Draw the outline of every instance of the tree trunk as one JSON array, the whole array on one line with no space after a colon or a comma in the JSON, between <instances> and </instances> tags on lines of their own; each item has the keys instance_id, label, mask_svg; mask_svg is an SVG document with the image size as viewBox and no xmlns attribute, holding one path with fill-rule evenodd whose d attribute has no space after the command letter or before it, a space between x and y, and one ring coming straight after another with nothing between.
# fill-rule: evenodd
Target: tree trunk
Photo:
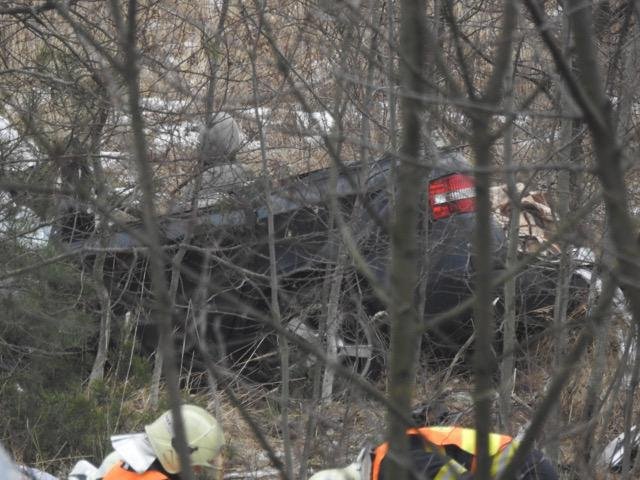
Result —
<instances>
[{"instance_id":1,"label":"tree trunk","mask_svg":"<svg viewBox=\"0 0 640 480\"><path fill-rule=\"evenodd\" d=\"M568 242L563 237L559 243L561 251L558 266L553 315L553 325L555 342L554 347L554 365L557 371L563 362L567 346L567 335L566 328L571 270L571 261ZM570 196L571 183L570 170L562 170L557 173L556 213L561 224L567 220L570 209L571 195ZM561 122L560 143L563 148L560 153L560 158L568 167L574 161L573 120L565 117ZM559 462L560 448L558 435L562 432L563 419L559 404L554 407L551 417L556 428L547 438L548 447L547 451L551 461L557 466ZM560 78L559 85L559 98L563 114L569 117L573 109L573 105L567 92L565 83ZM563 35L564 43L563 47L567 60L571 65L570 52L570 40L571 34L567 16L563 14Z\"/></svg>"},{"instance_id":2,"label":"tree trunk","mask_svg":"<svg viewBox=\"0 0 640 480\"><path fill-rule=\"evenodd\" d=\"M511 399L514 386L515 356L517 344L516 333L517 322L516 301L516 278L512 277L504 284L504 305L502 357L500 368L500 427L507 432L511 432ZM505 129L504 138L504 163L506 171L506 181L511 210L509 218L506 261L506 271L512 269L518 260L520 205L521 196L517 188L516 176L510 168L513 164L513 124L511 121ZM507 114L512 113L513 109L513 82L515 71L515 64L504 81L507 94L505 101Z\"/></svg>"},{"instance_id":3,"label":"tree trunk","mask_svg":"<svg viewBox=\"0 0 640 480\"><path fill-rule=\"evenodd\" d=\"M402 412L410 412L415 379L415 372L418 356L418 338L422 331L417 312L416 298L418 281L417 261L418 257L417 235L419 218L419 203L426 173L420 166L421 158L420 128L422 104L414 99L424 92L424 83L422 77L424 73L426 13L424 3L416 0L401 0L400 44L402 93L401 101L402 133L399 163L397 169L397 184L393 223L391 227L391 265L390 269L391 289L391 346L389 388L389 398L393 405ZM386 465L385 477L397 480L409 479L408 440L405 434L406 426L389 412L387 420L389 428L390 462Z\"/></svg>"},{"instance_id":4,"label":"tree trunk","mask_svg":"<svg viewBox=\"0 0 640 480\"><path fill-rule=\"evenodd\" d=\"M267 208L267 217L269 264L270 310L274 324L282 325L282 320L280 305L279 283L275 243L275 229L273 209L271 198L272 185L271 180L271 174L267 160L266 142L262 119L259 110L256 58L258 46L257 41L251 54L252 77L254 100L254 109L260 145L262 175L263 181L265 204ZM280 402L281 424L284 453L284 463L288 478L293 478L293 467L291 439L289 425L289 405L290 397L289 358L290 352L288 340L284 337L278 336L278 347L280 359L281 379Z\"/></svg>"},{"instance_id":5,"label":"tree trunk","mask_svg":"<svg viewBox=\"0 0 640 480\"><path fill-rule=\"evenodd\" d=\"M100 304L100 325L98 345L97 351L89 378L89 388L97 381L103 381L105 364L107 360L110 337L111 325L111 307L110 296L104 282L104 267L106 252L97 253L93 266L92 277Z\"/></svg>"},{"instance_id":6,"label":"tree trunk","mask_svg":"<svg viewBox=\"0 0 640 480\"><path fill-rule=\"evenodd\" d=\"M126 21L122 23L121 12L116 8L112 8L112 14L122 25L120 44L123 51L123 61L121 71L126 87L128 112L131 117L132 145L132 156L136 162L139 185L142 193L143 223L147 236L147 242L150 252L151 282L153 298L153 307L152 314L160 333L160 350L167 381L166 381L174 422L175 444L180 462L184 467L191 464L180 407L181 402L175 352L172 340L172 322L171 317L172 307L165 275L165 256L160 245L160 232L155 210L153 174L148 158L148 151L144 128L145 122L140 108L139 67L136 40L139 34L137 26L137 16L138 5L135 0L129 0L127 6ZM190 468L183 468L181 474L185 480L192 480L193 475Z\"/></svg>"},{"instance_id":7,"label":"tree trunk","mask_svg":"<svg viewBox=\"0 0 640 480\"><path fill-rule=\"evenodd\" d=\"M339 334L342 324L343 318L340 309L340 302L345 265L348 258L343 248L339 245L338 250L338 254L332 276L329 297L326 321L326 337L327 345L326 349L327 357L331 362L338 363L338 346ZM325 367L323 378L321 394L322 403L326 405L332 401L332 397L335 374L335 370L329 365Z\"/></svg>"}]
</instances>

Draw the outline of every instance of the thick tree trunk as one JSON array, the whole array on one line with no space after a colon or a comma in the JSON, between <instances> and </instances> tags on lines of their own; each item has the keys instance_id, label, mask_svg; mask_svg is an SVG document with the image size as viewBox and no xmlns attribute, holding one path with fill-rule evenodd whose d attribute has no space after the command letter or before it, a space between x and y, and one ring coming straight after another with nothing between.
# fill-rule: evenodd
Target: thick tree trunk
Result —
<instances>
[{"instance_id":1,"label":"thick tree trunk","mask_svg":"<svg viewBox=\"0 0 640 480\"><path fill-rule=\"evenodd\" d=\"M491 228L490 175L492 165L491 158L491 149L495 138L490 129L492 119L490 113L482 109L470 111L472 123L471 143L476 161L475 179L476 183L476 222L473 240L473 263L475 271L474 290L475 297L474 310L475 346L473 361L474 383L477 465L477 478L481 480L490 479L491 459L489 455L489 435L492 429L492 378L497 369L497 360L493 352L493 345L495 324L492 308L493 249ZM512 63L513 36L517 23L517 10L513 1L506 0L503 5L504 11L501 34L497 41L494 67L480 102L483 106L498 106L504 94L504 82Z\"/></svg>"},{"instance_id":2,"label":"thick tree trunk","mask_svg":"<svg viewBox=\"0 0 640 480\"><path fill-rule=\"evenodd\" d=\"M397 169L397 191L391 235L391 349L389 387L389 398L396 408L404 412L410 412L418 353L418 337L422 331L416 303L417 299L418 272L417 268L418 250L417 233L419 217L419 202L425 171L420 167L422 151L420 139L421 103L415 100L415 95L420 96L424 90L425 31L426 23L424 2L415 0L402 0L400 35L402 93L401 102L402 134L399 163ZM389 412L388 418L390 450L389 457L392 461L388 463L385 477L400 480L408 479L408 440L405 434L406 426Z\"/></svg>"},{"instance_id":3,"label":"thick tree trunk","mask_svg":"<svg viewBox=\"0 0 640 480\"><path fill-rule=\"evenodd\" d=\"M474 237L473 263L475 271L474 291L475 295L474 314L475 347L473 360L475 409L475 422L477 431L478 473L481 479L489 478L490 460L488 453L488 436L492 428L492 377L497 368L496 359L492 350L494 334L494 322L491 305L492 287L492 255L490 207L489 191L490 181L488 170L490 166L490 144L486 143L490 135L486 126L489 120L485 117L484 121L475 122L472 143L476 159L477 172L475 176L476 182L476 225Z\"/></svg>"}]
</instances>

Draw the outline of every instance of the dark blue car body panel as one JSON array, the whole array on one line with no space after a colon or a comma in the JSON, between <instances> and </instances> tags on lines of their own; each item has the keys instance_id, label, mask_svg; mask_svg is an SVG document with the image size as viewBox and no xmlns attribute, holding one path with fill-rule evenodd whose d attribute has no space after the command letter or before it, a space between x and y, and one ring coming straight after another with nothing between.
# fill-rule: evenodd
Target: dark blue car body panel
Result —
<instances>
[{"instance_id":1,"label":"dark blue car body panel","mask_svg":"<svg viewBox=\"0 0 640 480\"><path fill-rule=\"evenodd\" d=\"M391 214L390 202L393 185L393 157L386 156L366 166L350 165L339 170L333 182L330 169L319 170L284 180L271 191L270 200L276 231L276 252L278 273L283 280L304 278L308 281L328 262L335 260L335 250L331 240L331 204L338 204L371 268L382 283L386 283L389 260L388 222ZM267 244L267 203L257 183L226 190L226 201L217 206L192 212L186 211L160 217L161 242L168 247L178 245L186 236L189 228L195 228L192 241L202 247L238 245L238 252L226 260L258 274L268 274L270 267ZM475 219L474 213L462 213L445 219L429 222L426 258L426 320L437 313L448 310L470 295L473 272L471 243ZM85 232L77 232L68 226L56 231L55 236L72 248L90 250L92 246L117 250L124 264L132 258L125 258L128 250L144 247L145 228L140 224L129 224L105 236L94 239ZM430 180L449 174L461 172L471 174L472 166L455 152L442 152L437 166L428 170L425 180L425 193ZM470 335L470 313L466 312L440 328L443 338L449 338L456 344L457 332L462 331L462 337ZM494 249L492 253L495 268L501 268L504 249L503 231L492 223ZM216 266L216 278L226 281L241 294L246 294L237 286L244 284L223 262ZM363 300L370 314L385 307L369 290Z\"/></svg>"}]
</instances>

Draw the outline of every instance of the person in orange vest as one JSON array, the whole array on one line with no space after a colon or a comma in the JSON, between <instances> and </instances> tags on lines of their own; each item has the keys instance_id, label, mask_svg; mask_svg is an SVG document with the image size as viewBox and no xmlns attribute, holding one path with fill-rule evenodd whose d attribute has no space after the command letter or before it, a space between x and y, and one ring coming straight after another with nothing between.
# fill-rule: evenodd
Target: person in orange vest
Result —
<instances>
[{"instance_id":1,"label":"person in orange vest","mask_svg":"<svg viewBox=\"0 0 640 480\"><path fill-rule=\"evenodd\" d=\"M452 426L431 426L407 430L410 446L410 453L414 477L423 480L447 480L452 479L469 480L473 479L476 466L475 448L476 444L476 430ZM386 442L367 452L362 452L358 460L345 468L320 471L313 475L309 480L385 480L384 476L385 464L389 447ZM491 476L497 478L512 458L519 444L510 436L493 433L489 435L489 453L492 457ZM533 450L528 455L516 475L517 480L558 480L558 475L551 463L537 450Z\"/></svg>"},{"instance_id":2,"label":"person in orange vest","mask_svg":"<svg viewBox=\"0 0 640 480\"><path fill-rule=\"evenodd\" d=\"M146 426L144 433L111 436L114 451L105 458L96 472L84 477L90 480L181 480L181 467L178 455L171 411L167 411L152 423ZM193 405L180 406L187 446L190 453L190 463L194 473L193 477L199 479L222 479L222 457L221 450L225 443L224 433L217 420L203 408Z\"/></svg>"}]
</instances>

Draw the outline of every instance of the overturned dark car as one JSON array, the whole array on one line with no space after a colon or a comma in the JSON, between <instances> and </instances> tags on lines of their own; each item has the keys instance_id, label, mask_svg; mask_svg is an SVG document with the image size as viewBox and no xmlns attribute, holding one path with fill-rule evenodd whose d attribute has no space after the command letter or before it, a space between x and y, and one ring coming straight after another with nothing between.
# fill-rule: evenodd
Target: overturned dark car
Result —
<instances>
[{"instance_id":1,"label":"overturned dark car","mask_svg":"<svg viewBox=\"0 0 640 480\"><path fill-rule=\"evenodd\" d=\"M209 203L186 202L160 217L168 276L172 275L172 260L181 247L183 255L177 286L174 314L179 349L194 348L194 303L199 284L206 277L206 306L211 344L232 368L263 379L269 377L278 364L275 334L263 317L270 309L271 294L268 216L271 207L274 223L274 242L281 318L286 328L310 341L322 341L328 316L339 317L338 354L364 375L375 364L385 360L387 324L384 305L341 243L340 224L348 225L362 258L378 284L386 285L389 260L388 220L391 214L392 183L394 159L390 154L366 165L354 164L341 167L335 174L328 167L281 180L273 186L267 202L261 180L227 182L219 180L225 175L214 175L202 183L196 197L209 199ZM423 213L428 222L424 270L425 322L454 307L471 295L474 270L470 244L475 220L475 192L471 166L458 151L441 151L437 167L431 169L425 183L428 211ZM64 220L52 236L66 248L82 250L84 262L92 262L98 250L109 251L104 276L116 298L114 308L125 312L150 295L142 223L133 221L110 228L96 236L92 212L71 208L65 212ZM525 323L533 325L536 313L553 305L556 272L552 262L525 270L517 279L519 311ZM439 353L454 352L473 333L472 312L468 309L429 329L426 347ZM492 221L493 266L496 272L504 268L506 241L503 227ZM153 325L145 325L145 341L154 347ZM498 314L501 291L496 290L496 310Z\"/></svg>"}]
</instances>

